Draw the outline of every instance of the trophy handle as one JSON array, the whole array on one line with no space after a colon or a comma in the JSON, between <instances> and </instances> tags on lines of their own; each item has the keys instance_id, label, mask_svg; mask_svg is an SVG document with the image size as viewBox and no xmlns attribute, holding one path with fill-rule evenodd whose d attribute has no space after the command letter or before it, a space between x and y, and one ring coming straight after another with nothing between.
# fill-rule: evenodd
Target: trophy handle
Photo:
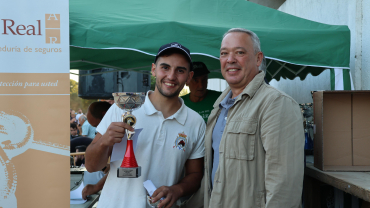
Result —
<instances>
[{"instance_id":1,"label":"trophy handle","mask_svg":"<svg viewBox=\"0 0 370 208\"><path fill-rule=\"evenodd\" d=\"M125 112L122 116L122 122L126 123L133 127L134 129L135 127L136 121L137 121L136 117L132 114L130 113L132 112L129 111ZM135 131L130 131L126 129L126 133L128 141L129 139L130 141L132 137L135 133Z\"/></svg>"}]
</instances>

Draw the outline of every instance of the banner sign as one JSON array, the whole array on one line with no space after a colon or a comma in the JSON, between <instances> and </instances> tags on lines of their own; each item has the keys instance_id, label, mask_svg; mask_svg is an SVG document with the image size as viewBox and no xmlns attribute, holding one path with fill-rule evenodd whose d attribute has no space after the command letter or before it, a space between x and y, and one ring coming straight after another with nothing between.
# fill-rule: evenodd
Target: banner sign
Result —
<instances>
[{"instance_id":1,"label":"banner sign","mask_svg":"<svg viewBox=\"0 0 370 208\"><path fill-rule=\"evenodd\" d=\"M69 161L69 105L70 82L69 77L69 1L25 0L14 0L10 1L3 1L0 10L0 208L35 207L69 207L69 190L70 186Z\"/></svg>"}]
</instances>

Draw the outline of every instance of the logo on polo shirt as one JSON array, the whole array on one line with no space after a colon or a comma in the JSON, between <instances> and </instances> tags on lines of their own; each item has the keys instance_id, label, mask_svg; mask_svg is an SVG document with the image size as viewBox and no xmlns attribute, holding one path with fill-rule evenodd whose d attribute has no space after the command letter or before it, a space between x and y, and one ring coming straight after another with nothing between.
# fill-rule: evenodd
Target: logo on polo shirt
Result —
<instances>
[{"instance_id":1,"label":"logo on polo shirt","mask_svg":"<svg viewBox=\"0 0 370 208\"><path fill-rule=\"evenodd\" d=\"M173 148L177 148L177 149L185 151L186 150L187 140L187 135L183 132L181 133L179 133L178 136L175 141L175 146L173 146Z\"/></svg>"}]
</instances>

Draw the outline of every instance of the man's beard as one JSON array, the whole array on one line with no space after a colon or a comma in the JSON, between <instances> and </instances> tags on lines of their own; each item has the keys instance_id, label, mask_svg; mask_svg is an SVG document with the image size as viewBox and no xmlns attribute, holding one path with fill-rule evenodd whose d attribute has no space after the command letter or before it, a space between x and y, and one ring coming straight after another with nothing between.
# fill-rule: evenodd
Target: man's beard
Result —
<instances>
[{"instance_id":1,"label":"man's beard","mask_svg":"<svg viewBox=\"0 0 370 208\"><path fill-rule=\"evenodd\" d=\"M183 87L182 88L180 87L179 86L178 90L173 93L169 94L170 93L165 93L162 89L160 84L162 83L160 81L158 85L158 83L156 80L156 87L160 93L161 94L165 97L169 98L178 97Z\"/></svg>"}]
</instances>

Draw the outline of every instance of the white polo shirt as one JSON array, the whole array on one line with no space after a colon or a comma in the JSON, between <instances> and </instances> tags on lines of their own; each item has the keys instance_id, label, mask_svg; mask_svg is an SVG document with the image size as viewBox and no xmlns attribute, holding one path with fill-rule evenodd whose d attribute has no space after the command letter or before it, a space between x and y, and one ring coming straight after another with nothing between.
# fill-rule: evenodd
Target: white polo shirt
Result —
<instances>
[{"instance_id":1,"label":"white polo shirt","mask_svg":"<svg viewBox=\"0 0 370 208\"><path fill-rule=\"evenodd\" d=\"M186 106L181 98L181 108L173 115L164 120L163 114L155 109L147 95L145 102L142 107L132 112L138 120L134 128L143 129L139 135L135 151L136 160L141 168L141 176L138 178L117 178L117 168L121 166L122 160L111 162L111 168L100 197L98 206L104 208L130 207L139 208L144 208L148 207L146 200L146 192L142 182L150 179L158 189L161 186L171 186L178 183L185 166L185 162L189 159L195 159L204 157L204 145L205 125L204 121L200 115ZM121 122L121 116L125 111L113 104L107 112L97 128L98 132L103 135L106 131L111 122ZM146 94L152 93L150 91Z\"/></svg>"}]
</instances>

